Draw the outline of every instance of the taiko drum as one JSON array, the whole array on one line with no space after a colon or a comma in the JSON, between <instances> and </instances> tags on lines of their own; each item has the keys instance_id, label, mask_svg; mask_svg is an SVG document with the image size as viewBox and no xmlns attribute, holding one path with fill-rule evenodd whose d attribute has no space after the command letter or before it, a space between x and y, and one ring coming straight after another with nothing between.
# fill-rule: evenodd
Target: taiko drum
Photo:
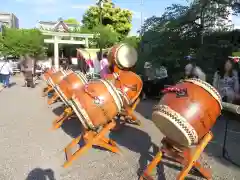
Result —
<instances>
[{"instance_id":1,"label":"taiko drum","mask_svg":"<svg viewBox=\"0 0 240 180\"><path fill-rule=\"evenodd\" d=\"M47 70L43 75L43 78L46 82L47 80L52 74L56 72L56 69L55 68L51 68Z\"/></svg>"},{"instance_id":2,"label":"taiko drum","mask_svg":"<svg viewBox=\"0 0 240 180\"><path fill-rule=\"evenodd\" d=\"M178 89L178 92L167 92L162 98L159 103L154 109L152 116L152 119L155 124L167 138L181 145L188 147L196 144L208 133L215 123L217 118L221 113L222 106L221 103L221 97L215 88L209 84L204 81L197 79L193 78L184 80L174 86L173 88Z\"/></svg>"},{"instance_id":3,"label":"taiko drum","mask_svg":"<svg viewBox=\"0 0 240 180\"><path fill-rule=\"evenodd\" d=\"M117 73L109 74L106 77L106 79L110 80L114 85L120 92L120 93L123 97L125 102L129 105L133 104L135 101L139 96L142 90L143 84L142 80L141 79L138 75L133 72L129 71L122 71L122 70Z\"/></svg>"},{"instance_id":4,"label":"taiko drum","mask_svg":"<svg viewBox=\"0 0 240 180\"><path fill-rule=\"evenodd\" d=\"M54 73L48 78L49 82L52 87L56 86L59 82L60 84L60 82L67 74L65 71L61 70L59 71L58 71Z\"/></svg>"},{"instance_id":5,"label":"taiko drum","mask_svg":"<svg viewBox=\"0 0 240 180\"><path fill-rule=\"evenodd\" d=\"M73 91L78 89L82 87L83 85L87 83L87 79L83 73L79 72L77 73L71 73L64 77L62 81L57 85L55 86L55 90L56 92L64 103L67 105L69 105L69 101L71 98L73 94Z\"/></svg>"},{"instance_id":6,"label":"taiko drum","mask_svg":"<svg viewBox=\"0 0 240 180\"><path fill-rule=\"evenodd\" d=\"M74 91L74 94L71 100L72 107L74 111L78 117L85 128L94 130L103 125L104 125L112 120L122 109L123 104L122 101L121 97L111 82L104 80L96 80L90 82L82 88L80 90Z\"/></svg>"},{"instance_id":7,"label":"taiko drum","mask_svg":"<svg viewBox=\"0 0 240 180\"><path fill-rule=\"evenodd\" d=\"M126 70L130 69L135 66L135 65L137 61L138 55L137 57L137 52L134 48L127 44L124 43L113 46L110 50L109 49L108 56L109 66L112 67L117 66L118 68L114 68L115 70L119 68L120 69L124 69Z\"/></svg>"}]
</instances>

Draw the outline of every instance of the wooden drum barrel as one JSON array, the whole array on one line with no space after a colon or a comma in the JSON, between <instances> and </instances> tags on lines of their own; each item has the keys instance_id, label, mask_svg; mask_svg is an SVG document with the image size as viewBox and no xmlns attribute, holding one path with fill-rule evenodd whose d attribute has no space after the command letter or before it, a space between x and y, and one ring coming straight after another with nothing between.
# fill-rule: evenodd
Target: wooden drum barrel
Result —
<instances>
[{"instance_id":1,"label":"wooden drum barrel","mask_svg":"<svg viewBox=\"0 0 240 180\"><path fill-rule=\"evenodd\" d=\"M196 144L208 133L215 123L217 118L221 113L222 106L221 101L221 97L215 88L206 82L195 78L191 78L182 81L169 89L160 101L160 103L155 107L152 115L152 119L155 124L166 137L175 142L181 145L188 147Z\"/></svg>"},{"instance_id":2,"label":"wooden drum barrel","mask_svg":"<svg viewBox=\"0 0 240 180\"><path fill-rule=\"evenodd\" d=\"M55 68L51 68L47 70L43 75L44 82L45 81L47 81L50 76L57 71L56 70Z\"/></svg>"},{"instance_id":3,"label":"wooden drum barrel","mask_svg":"<svg viewBox=\"0 0 240 180\"><path fill-rule=\"evenodd\" d=\"M79 72L77 73L71 73L64 77L62 81L57 85L55 86L55 90L58 95L61 99L66 105L69 105L69 101L72 97L73 93L73 91L78 89L82 87L83 85L87 83L87 79L83 73Z\"/></svg>"},{"instance_id":4,"label":"wooden drum barrel","mask_svg":"<svg viewBox=\"0 0 240 180\"><path fill-rule=\"evenodd\" d=\"M120 93L123 97L125 102L129 105L132 105L139 96L142 90L143 84L142 80L141 79L138 75L133 72L129 71L119 71L118 73L108 74L106 77L106 79L111 81L114 85L120 92Z\"/></svg>"},{"instance_id":5,"label":"wooden drum barrel","mask_svg":"<svg viewBox=\"0 0 240 180\"><path fill-rule=\"evenodd\" d=\"M59 82L60 84L60 82L67 74L65 71L61 70L59 71L58 71L52 74L48 79L49 82L52 87L55 87Z\"/></svg>"},{"instance_id":6,"label":"wooden drum barrel","mask_svg":"<svg viewBox=\"0 0 240 180\"><path fill-rule=\"evenodd\" d=\"M134 48L127 44L124 43L113 46L110 50L109 49L108 56L109 66L111 67L116 66L120 69L124 69L126 70L130 69L135 66L138 57L137 56L137 52Z\"/></svg>"},{"instance_id":7,"label":"wooden drum barrel","mask_svg":"<svg viewBox=\"0 0 240 180\"><path fill-rule=\"evenodd\" d=\"M71 100L72 107L74 111L78 117L85 128L94 130L111 121L122 109L123 104L122 101L121 97L111 82L104 80L94 80L96 81L92 81L87 84L82 88L80 90L74 91L74 94Z\"/></svg>"}]
</instances>

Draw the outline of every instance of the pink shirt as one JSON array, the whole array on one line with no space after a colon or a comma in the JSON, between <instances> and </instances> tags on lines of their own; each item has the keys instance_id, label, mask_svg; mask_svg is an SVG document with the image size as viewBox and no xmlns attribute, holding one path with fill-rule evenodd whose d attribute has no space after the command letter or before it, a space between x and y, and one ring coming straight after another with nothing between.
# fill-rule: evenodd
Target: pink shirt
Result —
<instances>
[{"instance_id":1,"label":"pink shirt","mask_svg":"<svg viewBox=\"0 0 240 180\"><path fill-rule=\"evenodd\" d=\"M105 78L105 77L108 73L109 71L108 66L109 64L107 59L105 58L103 58L100 62L100 72L101 78Z\"/></svg>"},{"instance_id":2,"label":"pink shirt","mask_svg":"<svg viewBox=\"0 0 240 180\"><path fill-rule=\"evenodd\" d=\"M94 68L94 65L92 60L90 59L88 60L86 60L87 65L91 68Z\"/></svg>"}]
</instances>

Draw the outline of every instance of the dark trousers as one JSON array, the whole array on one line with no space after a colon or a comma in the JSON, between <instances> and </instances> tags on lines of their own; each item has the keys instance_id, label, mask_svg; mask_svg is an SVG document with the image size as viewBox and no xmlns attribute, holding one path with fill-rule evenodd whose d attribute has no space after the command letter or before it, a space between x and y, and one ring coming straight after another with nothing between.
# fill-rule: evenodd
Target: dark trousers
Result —
<instances>
[{"instance_id":1,"label":"dark trousers","mask_svg":"<svg viewBox=\"0 0 240 180\"><path fill-rule=\"evenodd\" d=\"M28 87L32 87L33 88L34 87L33 76L32 71L28 71L24 72L25 81L27 86Z\"/></svg>"}]
</instances>

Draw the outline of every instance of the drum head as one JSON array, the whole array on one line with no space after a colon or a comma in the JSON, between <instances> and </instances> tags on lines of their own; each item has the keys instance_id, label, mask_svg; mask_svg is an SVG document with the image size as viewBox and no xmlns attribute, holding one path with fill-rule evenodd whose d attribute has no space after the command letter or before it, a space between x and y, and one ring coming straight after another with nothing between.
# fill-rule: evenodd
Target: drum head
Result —
<instances>
[{"instance_id":1,"label":"drum head","mask_svg":"<svg viewBox=\"0 0 240 180\"><path fill-rule=\"evenodd\" d=\"M121 46L120 46L117 52L117 61L118 61L117 63L121 66L125 68L130 68L134 66L136 64L138 56L137 58L137 51L132 47L128 45L124 44Z\"/></svg>"},{"instance_id":2,"label":"drum head","mask_svg":"<svg viewBox=\"0 0 240 180\"><path fill-rule=\"evenodd\" d=\"M159 129L163 134L164 135L171 140L181 145L186 146L186 147L191 146L191 142L186 134L182 129L177 126L175 122L168 119L169 118L164 117L160 114L158 112L154 112L152 115L152 119L154 123Z\"/></svg>"}]
</instances>

